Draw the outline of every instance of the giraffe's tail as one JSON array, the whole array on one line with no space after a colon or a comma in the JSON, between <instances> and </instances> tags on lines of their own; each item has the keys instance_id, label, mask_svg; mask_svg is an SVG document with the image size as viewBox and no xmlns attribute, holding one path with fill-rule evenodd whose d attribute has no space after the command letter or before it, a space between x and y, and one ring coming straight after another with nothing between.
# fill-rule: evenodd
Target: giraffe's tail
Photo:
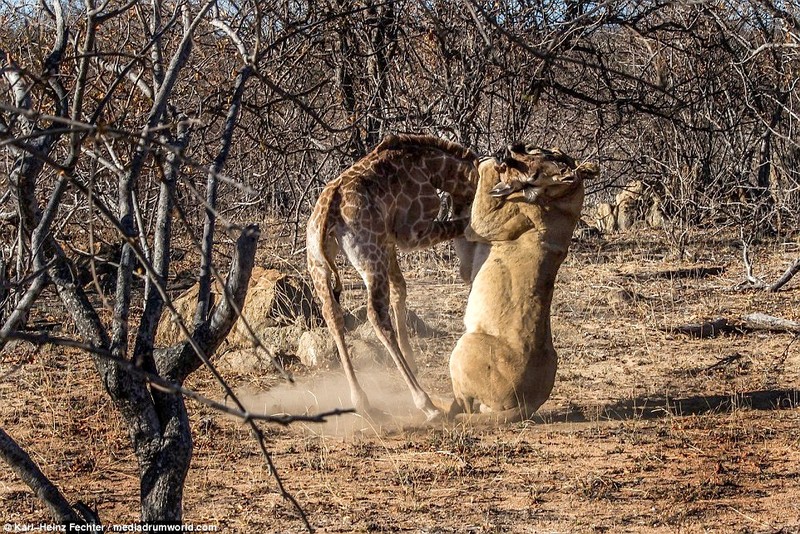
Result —
<instances>
[{"instance_id":1,"label":"giraffe's tail","mask_svg":"<svg viewBox=\"0 0 800 534\"><path fill-rule=\"evenodd\" d=\"M307 227L307 261L309 272L319 272L324 275L327 290L332 292L334 298L338 303L342 288L341 280L335 265L336 246L332 246L329 225L329 220L331 216L331 211L338 208L338 184L332 182L318 199ZM321 277L314 276L315 281ZM319 292L323 288L317 288Z\"/></svg>"},{"instance_id":2,"label":"giraffe's tail","mask_svg":"<svg viewBox=\"0 0 800 534\"><path fill-rule=\"evenodd\" d=\"M331 272L331 276L333 280L332 289L334 297L337 303L340 303L340 296L342 292L343 288L340 277L338 271L335 266L334 262L332 258L328 258L326 254L328 266Z\"/></svg>"}]
</instances>

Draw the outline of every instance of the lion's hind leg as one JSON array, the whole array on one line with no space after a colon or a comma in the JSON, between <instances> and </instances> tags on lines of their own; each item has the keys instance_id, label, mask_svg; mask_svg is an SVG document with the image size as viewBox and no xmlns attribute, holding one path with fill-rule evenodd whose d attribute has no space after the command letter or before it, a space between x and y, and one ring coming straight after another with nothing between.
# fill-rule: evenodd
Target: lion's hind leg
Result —
<instances>
[{"instance_id":1,"label":"lion's hind leg","mask_svg":"<svg viewBox=\"0 0 800 534\"><path fill-rule=\"evenodd\" d=\"M524 400L519 398L517 390L522 369L518 369L516 353L503 339L488 334L471 332L464 334L459 340L451 355L449 367L455 401L451 407L450 416L453 417L461 413L470 414L476 411L475 404L481 406L480 411L490 410L497 412L516 409L524 404Z\"/></svg>"}]
</instances>

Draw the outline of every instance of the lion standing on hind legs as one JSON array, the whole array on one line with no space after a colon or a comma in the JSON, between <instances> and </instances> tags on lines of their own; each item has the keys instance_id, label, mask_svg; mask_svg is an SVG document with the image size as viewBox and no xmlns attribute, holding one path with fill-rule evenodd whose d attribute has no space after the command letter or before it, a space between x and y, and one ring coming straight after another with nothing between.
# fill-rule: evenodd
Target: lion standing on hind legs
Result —
<instances>
[{"instance_id":1,"label":"lion standing on hind legs","mask_svg":"<svg viewBox=\"0 0 800 534\"><path fill-rule=\"evenodd\" d=\"M309 220L307 230L307 266L316 291L322 303L323 318L334 338L351 393L351 400L359 412L371 416L381 416L371 406L356 377L344 338L343 312L338 300L342 286L333 260L341 249L364 280L367 290L368 319L398 368L412 394L415 405L431 420L442 415L418 382L414 373L415 361L406 326L406 285L398 264L397 251L419 249L462 236L468 220L436 221L440 206L439 190L451 194L454 214L469 209L477 183L479 158L471 151L454 143L427 136L397 135L387 137L370 153L328 184L321 193Z\"/></svg>"},{"instance_id":2,"label":"lion standing on hind legs","mask_svg":"<svg viewBox=\"0 0 800 534\"><path fill-rule=\"evenodd\" d=\"M510 422L528 419L548 399L554 384L558 358L551 340L550 309L556 275L567 253L573 231L580 217L584 196L583 180L599 174L596 164L576 164L573 159L559 151L548 151L528 145L509 146L504 160L486 160L479 166L479 182L466 235L469 241L476 242L472 272L473 280L464 318L466 333L459 339L450 359L450 371L455 399L450 410L450 417L467 418L469 422ZM481 413L472 415L477 406Z\"/></svg>"}]
</instances>

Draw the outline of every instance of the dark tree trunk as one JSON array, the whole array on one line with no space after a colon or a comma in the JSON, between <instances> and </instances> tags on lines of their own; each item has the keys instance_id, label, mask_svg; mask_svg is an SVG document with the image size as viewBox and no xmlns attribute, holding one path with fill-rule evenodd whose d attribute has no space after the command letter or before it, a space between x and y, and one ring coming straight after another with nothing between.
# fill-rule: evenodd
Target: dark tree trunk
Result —
<instances>
[{"instance_id":1,"label":"dark tree trunk","mask_svg":"<svg viewBox=\"0 0 800 534\"><path fill-rule=\"evenodd\" d=\"M386 109L388 86L387 71L389 50L393 43L395 36L395 15L392 3L387 3L379 7L370 2L367 7L370 54L367 64L367 69L369 78L374 87L374 97L367 116L365 142L367 147L376 146L385 133L385 120L383 116Z\"/></svg>"},{"instance_id":2,"label":"dark tree trunk","mask_svg":"<svg viewBox=\"0 0 800 534\"><path fill-rule=\"evenodd\" d=\"M188 416L182 396L153 391L153 396L163 428L163 435L136 454L140 464L141 520L145 523L180 523L182 519L182 508L184 481L189 468L192 455L192 440Z\"/></svg>"}]
</instances>

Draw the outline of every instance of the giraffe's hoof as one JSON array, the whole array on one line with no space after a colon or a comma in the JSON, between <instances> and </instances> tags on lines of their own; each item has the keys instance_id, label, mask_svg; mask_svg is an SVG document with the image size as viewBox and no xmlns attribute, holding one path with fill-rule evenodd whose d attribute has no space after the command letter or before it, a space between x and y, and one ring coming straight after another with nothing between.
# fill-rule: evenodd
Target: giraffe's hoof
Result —
<instances>
[{"instance_id":1,"label":"giraffe's hoof","mask_svg":"<svg viewBox=\"0 0 800 534\"><path fill-rule=\"evenodd\" d=\"M432 408L424 410L426 417L426 422L436 422L441 421L445 419L445 415L442 411L437 408Z\"/></svg>"}]
</instances>

